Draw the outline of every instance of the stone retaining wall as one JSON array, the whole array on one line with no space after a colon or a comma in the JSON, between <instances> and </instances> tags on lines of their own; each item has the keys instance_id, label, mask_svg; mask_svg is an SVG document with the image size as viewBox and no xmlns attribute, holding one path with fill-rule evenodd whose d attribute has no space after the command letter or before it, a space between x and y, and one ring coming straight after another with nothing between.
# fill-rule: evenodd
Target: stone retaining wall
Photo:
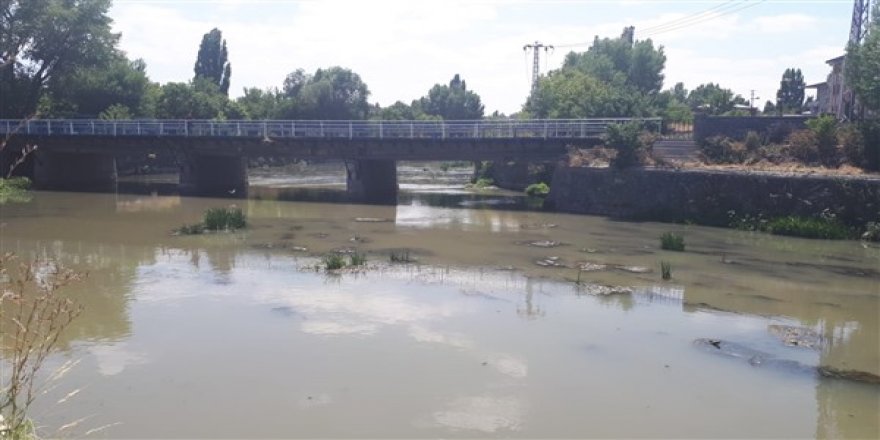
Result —
<instances>
[{"instance_id":1,"label":"stone retaining wall","mask_svg":"<svg viewBox=\"0 0 880 440\"><path fill-rule=\"evenodd\" d=\"M880 221L880 176L864 177L800 175L794 176L763 173L728 172L703 170L629 169L558 167L555 171L547 206L558 211L607 216L626 219L682 222L687 221L707 225L728 226L733 217L762 215L766 218L794 215L799 216L816 216L824 212L833 214L844 223L860 227L869 221Z\"/></svg>"}]
</instances>

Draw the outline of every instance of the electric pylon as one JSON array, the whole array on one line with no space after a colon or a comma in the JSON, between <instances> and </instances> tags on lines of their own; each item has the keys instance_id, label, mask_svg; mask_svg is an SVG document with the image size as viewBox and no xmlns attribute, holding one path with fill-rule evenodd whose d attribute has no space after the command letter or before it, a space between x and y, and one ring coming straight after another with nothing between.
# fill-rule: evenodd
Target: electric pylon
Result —
<instances>
[{"instance_id":1,"label":"electric pylon","mask_svg":"<svg viewBox=\"0 0 880 440\"><path fill-rule=\"evenodd\" d=\"M546 45L537 41L532 44L526 44L523 48L524 51L533 50L533 59L532 78L531 89L533 93L537 88L538 80L540 72L540 57L539 59L540 50L542 49L546 52L555 48L551 45Z\"/></svg>"}]
</instances>

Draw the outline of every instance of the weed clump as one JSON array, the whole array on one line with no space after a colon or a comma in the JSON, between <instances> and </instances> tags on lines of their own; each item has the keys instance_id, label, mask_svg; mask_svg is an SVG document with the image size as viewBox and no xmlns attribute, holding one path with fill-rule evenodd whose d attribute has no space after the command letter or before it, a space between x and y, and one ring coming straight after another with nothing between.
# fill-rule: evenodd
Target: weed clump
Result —
<instances>
[{"instance_id":1,"label":"weed clump","mask_svg":"<svg viewBox=\"0 0 880 440\"><path fill-rule=\"evenodd\" d=\"M4 204L8 202L18 203L19 202L26 202L30 200L30 196L27 192L31 186L31 181L25 177L15 177L7 179L0 177L0 204Z\"/></svg>"},{"instance_id":2,"label":"weed clump","mask_svg":"<svg viewBox=\"0 0 880 440\"><path fill-rule=\"evenodd\" d=\"M336 270L344 268L346 264L345 260L342 255L336 253L332 253L324 256L322 260L326 270Z\"/></svg>"},{"instance_id":3,"label":"weed clump","mask_svg":"<svg viewBox=\"0 0 880 440\"><path fill-rule=\"evenodd\" d=\"M366 264L367 262L367 258L365 254L361 254L356 252L351 254L350 255L350 265L353 266L362 266Z\"/></svg>"},{"instance_id":4,"label":"weed clump","mask_svg":"<svg viewBox=\"0 0 880 440\"><path fill-rule=\"evenodd\" d=\"M204 228L211 231L226 230L234 230L246 227L246 217L240 208L213 208L206 211L204 215Z\"/></svg>"},{"instance_id":5,"label":"weed clump","mask_svg":"<svg viewBox=\"0 0 880 440\"><path fill-rule=\"evenodd\" d=\"M849 238L853 235L851 230L845 226L833 220L814 218L789 216L789 217L776 218L767 222L764 229L771 234L820 239L844 239Z\"/></svg>"},{"instance_id":6,"label":"weed clump","mask_svg":"<svg viewBox=\"0 0 880 440\"><path fill-rule=\"evenodd\" d=\"M494 184L494 180L490 178L482 177L472 183L465 186L469 189L474 189L481 190L491 188Z\"/></svg>"},{"instance_id":7,"label":"weed clump","mask_svg":"<svg viewBox=\"0 0 880 440\"><path fill-rule=\"evenodd\" d=\"M680 252L685 250L685 245L683 236L672 232L668 232L661 235L660 239L661 245L661 249L665 250L676 251Z\"/></svg>"},{"instance_id":8,"label":"weed clump","mask_svg":"<svg viewBox=\"0 0 880 440\"><path fill-rule=\"evenodd\" d=\"M550 188L544 181L539 183L531 184L525 189L525 194L531 197L545 197L550 193Z\"/></svg>"},{"instance_id":9,"label":"weed clump","mask_svg":"<svg viewBox=\"0 0 880 440\"><path fill-rule=\"evenodd\" d=\"M663 280L670 280L672 276L672 271L671 264L665 261L661 261L660 264L661 272L661 276Z\"/></svg>"}]
</instances>

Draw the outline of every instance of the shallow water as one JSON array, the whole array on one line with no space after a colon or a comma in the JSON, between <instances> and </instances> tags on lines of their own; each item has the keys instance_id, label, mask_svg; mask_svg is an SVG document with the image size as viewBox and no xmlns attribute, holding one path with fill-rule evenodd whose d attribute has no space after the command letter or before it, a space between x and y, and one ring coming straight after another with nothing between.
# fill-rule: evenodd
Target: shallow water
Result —
<instances>
[{"instance_id":1,"label":"shallow water","mask_svg":"<svg viewBox=\"0 0 880 440\"><path fill-rule=\"evenodd\" d=\"M804 370L759 366L698 350L691 342L698 338L724 339L803 364L880 373L880 250L857 243L795 239L706 227L612 221L597 217L485 208L526 206L511 193L423 195L437 190L415 182L398 207L264 200L195 199L172 196L36 193L31 203L3 206L0 248L25 258L50 257L90 273L88 279L66 291L86 307L51 362L80 361L57 388L42 399L33 413L47 436L104 437L761 437L878 438L880 386L819 377ZM252 227L238 233L172 237L174 227L198 221L203 210L234 203L245 209ZM365 251L370 262L363 272L330 275L314 270L320 256L334 249ZM822 349L784 346L767 328L775 324L808 326L822 334ZM687 253L659 251L659 234L673 230L685 235ZM389 252L408 248L418 263L390 265ZM631 286L633 294L596 296L598 285ZM660 281L659 261L672 263L673 281ZM276 186L255 189L265 199L284 191ZM58 433L59 426L86 417L77 427ZM578 273L576 267L586 263L600 270ZM60 405L57 401L76 389L82 390Z\"/></svg>"}]
</instances>

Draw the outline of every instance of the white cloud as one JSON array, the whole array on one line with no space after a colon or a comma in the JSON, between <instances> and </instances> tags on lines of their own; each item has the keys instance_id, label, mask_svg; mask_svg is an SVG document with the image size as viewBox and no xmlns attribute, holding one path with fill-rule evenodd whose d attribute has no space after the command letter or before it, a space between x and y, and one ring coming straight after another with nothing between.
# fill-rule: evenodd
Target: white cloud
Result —
<instances>
[{"instance_id":1,"label":"white cloud","mask_svg":"<svg viewBox=\"0 0 880 440\"><path fill-rule=\"evenodd\" d=\"M770 34L781 33L786 33L798 31L807 31L812 29L817 30L815 27L819 20L815 17L797 13L792 14L785 14L773 16L764 16L756 18L753 22L755 30L758 32Z\"/></svg>"}]
</instances>

